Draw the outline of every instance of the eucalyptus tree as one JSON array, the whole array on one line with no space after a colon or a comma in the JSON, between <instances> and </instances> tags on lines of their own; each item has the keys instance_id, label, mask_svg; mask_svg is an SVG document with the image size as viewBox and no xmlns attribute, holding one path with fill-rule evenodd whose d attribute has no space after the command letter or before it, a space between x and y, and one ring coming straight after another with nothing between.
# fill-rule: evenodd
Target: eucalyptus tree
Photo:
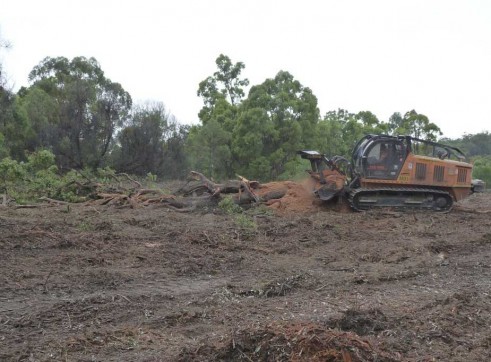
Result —
<instances>
[{"instance_id":1,"label":"eucalyptus tree","mask_svg":"<svg viewBox=\"0 0 491 362\"><path fill-rule=\"evenodd\" d=\"M209 176L219 178L233 176L233 162L231 148L232 135L237 123L239 107L245 94L245 89L249 84L248 78L241 78L242 71L245 67L244 63L240 62L233 63L228 56L221 54L216 60L217 71L199 83L197 94L203 99L203 106L199 113L201 124L194 126L190 129L187 145L190 151L192 168L206 171Z\"/></svg>"},{"instance_id":2,"label":"eucalyptus tree","mask_svg":"<svg viewBox=\"0 0 491 362\"><path fill-rule=\"evenodd\" d=\"M371 111L361 111L355 114L344 109L340 109L327 112L319 123L318 128L318 139L321 140L319 149L329 156L340 155L349 159L351 155L354 146L362 137L368 134L384 134L388 132L388 124L381 122Z\"/></svg>"},{"instance_id":3,"label":"eucalyptus tree","mask_svg":"<svg viewBox=\"0 0 491 362\"><path fill-rule=\"evenodd\" d=\"M279 177L290 167L292 163L297 163L298 159L296 152L300 149L311 145L316 136L316 126L319 119L319 111L317 105L317 99L309 88L304 86L289 73L281 70L275 77L251 88L247 99L242 103L237 124L234 129L232 145L239 171L259 179L275 179Z\"/></svg>"},{"instance_id":4,"label":"eucalyptus tree","mask_svg":"<svg viewBox=\"0 0 491 362\"><path fill-rule=\"evenodd\" d=\"M163 167L165 154L165 142L167 138L172 136L171 129L173 126L171 116L166 110L162 103L147 103L147 104L135 106L130 116L126 125L118 135L118 141L119 149L114 161L116 168L120 171L126 172L138 175L145 175L149 173L155 174L161 176L165 174Z\"/></svg>"},{"instance_id":5,"label":"eucalyptus tree","mask_svg":"<svg viewBox=\"0 0 491 362\"><path fill-rule=\"evenodd\" d=\"M162 102L150 103L134 107L128 122L118 135L117 144L113 150L113 165L119 171L144 176L150 174L156 175L164 179L175 179L182 178L187 174L188 168L187 154L185 150L185 144L188 132L188 126L180 125L166 109Z\"/></svg>"},{"instance_id":6,"label":"eucalyptus tree","mask_svg":"<svg viewBox=\"0 0 491 362\"><path fill-rule=\"evenodd\" d=\"M18 91L18 102L23 114L27 121L30 131L25 139L25 150L29 152L33 152L39 149L51 149L53 145L57 144L59 134L57 128L59 124L60 116L57 100L39 87L30 87L29 90L23 87Z\"/></svg>"},{"instance_id":7,"label":"eucalyptus tree","mask_svg":"<svg viewBox=\"0 0 491 362\"><path fill-rule=\"evenodd\" d=\"M390 135L397 135L402 129L403 131L403 118L400 112L394 112L390 117L388 121L388 131Z\"/></svg>"},{"instance_id":8,"label":"eucalyptus tree","mask_svg":"<svg viewBox=\"0 0 491 362\"><path fill-rule=\"evenodd\" d=\"M232 106L232 108L240 103L245 94L244 88L250 84L248 78L240 78L242 70L246 67L243 62L238 62L234 64L228 56L220 54L215 62L218 69L213 75L200 82L197 94L203 99L204 105L199 114L200 119L204 124L213 116L217 107L223 107L224 101Z\"/></svg>"},{"instance_id":9,"label":"eucalyptus tree","mask_svg":"<svg viewBox=\"0 0 491 362\"><path fill-rule=\"evenodd\" d=\"M363 135L362 124L357 121L355 114L343 109L327 111L324 116L319 122L317 128L317 149L330 157L337 155L348 157L350 156L353 143Z\"/></svg>"},{"instance_id":10,"label":"eucalyptus tree","mask_svg":"<svg viewBox=\"0 0 491 362\"><path fill-rule=\"evenodd\" d=\"M30 86L24 94L36 100L44 99L43 114L45 118L38 121L49 124L49 135L45 135L44 139L49 139L49 145L57 157L57 161L60 166L70 168L97 167L101 166L112 142L117 128L122 126L131 109L132 103L131 97L120 84L116 83L105 77L104 72L95 58L76 57L70 60L64 57L51 58L47 57L32 69L29 75ZM27 108L32 107L27 98L26 103ZM41 92L35 96L31 95L34 92Z\"/></svg>"},{"instance_id":11,"label":"eucalyptus tree","mask_svg":"<svg viewBox=\"0 0 491 362\"><path fill-rule=\"evenodd\" d=\"M165 179L184 179L189 173L189 155L186 148L186 143L189 136L189 132L190 126L180 124L174 119L172 117L167 126L167 130L164 134L164 154L162 168L161 177Z\"/></svg>"},{"instance_id":12,"label":"eucalyptus tree","mask_svg":"<svg viewBox=\"0 0 491 362\"><path fill-rule=\"evenodd\" d=\"M19 97L9 89L5 82L3 87L0 85L0 159L4 157L9 156L18 161L27 161L27 155L25 151L29 151L27 141L33 137L32 130L28 119L26 113L22 107Z\"/></svg>"},{"instance_id":13,"label":"eucalyptus tree","mask_svg":"<svg viewBox=\"0 0 491 362\"><path fill-rule=\"evenodd\" d=\"M232 157L230 147L230 143L232 135L223 128L216 119L212 118L203 125L195 125L190 128L186 144L189 151L191 167L195 170L205 173L213 179L222 179L232 176L234 171L231 164Z\"/></svg>"},{"instance_id":14,"label":"eucalyptus tree","mask_svg":"<svg viewBox=\"0 0 491 362\"><path fill-rule=\"evenodd\" d=\"M414 137L419 138L436 141L438 137L442 135L441 129L434 123L430 122L429 118L425 115L417 112L414 110L406 112L401 118L401 114L397 112L390 117L388 125L391 134L398 135L410 135Z\"/></svg>"}]
</instances>

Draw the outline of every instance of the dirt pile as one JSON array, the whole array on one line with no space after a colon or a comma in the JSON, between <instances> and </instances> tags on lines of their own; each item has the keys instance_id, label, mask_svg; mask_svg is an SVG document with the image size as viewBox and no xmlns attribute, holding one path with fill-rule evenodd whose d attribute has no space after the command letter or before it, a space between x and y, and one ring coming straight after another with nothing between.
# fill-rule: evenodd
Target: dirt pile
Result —
<instances>
[{"instance_id":1,"label":"dirt pile","mask_svg":"<svg viewBox=\"0 0 491 362\"><path fill-rule=\"evenodd\" d=\"M279 212L304 213L315 211L319 209L319 204L313 194L308 188L307 182L303 183L298 183L291 181L284 181L282 182L274 182L263 184L255 191L259 196L276 191L282 191L285 195L279 199L271 200L267 203L269 207Z\"/></svg>"},{"instance_id":2,"label":"dirt pile","mask_svg":"<svg viewBox=\"0 0 491 362\"><path fill-rule=\"evenodd\" d=\"M275 211L276 214L281 215L297 214L299 215L322 211L331 210L344 213L352 211L347 202L338 202L335 200L329 203L323 203L313 192L313 182L312 178L307 178L298 182L288 181L264 183L255 191L259 196L270 193L273 191L281 191L285 194L281 198L273 200L267 202L268 207Z\"/></svg>"}]
</instances>

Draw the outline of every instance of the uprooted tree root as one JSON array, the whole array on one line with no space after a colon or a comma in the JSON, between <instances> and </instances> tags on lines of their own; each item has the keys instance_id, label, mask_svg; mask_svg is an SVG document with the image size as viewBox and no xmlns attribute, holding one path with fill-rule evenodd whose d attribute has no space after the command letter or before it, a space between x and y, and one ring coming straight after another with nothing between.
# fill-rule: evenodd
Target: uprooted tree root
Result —
<instances>
[{"instance_id":1,"label":"uprooted tree root","mask_svg":"<svg viewBox=\"0 0 491 362\"><path fill-rule=\"evenodd\" d=\"M238 180L232 180L222 184L215 183L207 178L199 172L191 171L190 176L185 184L172 194L165 194L161 190L137 188L128 193L97 193L97 199L91 202L101 205L117 204L119 206L128 206L135 208L151 205L159 205L168 207L178 211L190 211L197 208L215 205L221 200L223 194L230 194L235 204L244 205L258 203L265 203L273 199L281 199L285 194L287 190L274 190L267 192L260 192L262 186L256 181L250 181L242 177Z\"/></svg>"},{"instance_id":2,"label":"uprooted tree root","mask_svg":"<svg viewBox=\"0 0 491 362\"><path fill-rule=\"evenodd\" d=\"M226 344L219 346L203 344L195 351L181 351L180 361L275 361L296 362L307 361L318 362L322 361L339 362L356 362L367 361L390 362L402 361L401 355L387 352L367 338L362 338L354 333L331 330L319 325L311 323L281 324L276 323L252 330L236 331Z\"/></svg>"},{"instance_id":3,"label":"uprooted tree root","mask_svg":"<svg viewBox=\"0 0 491 362\"><path fill-rule=\"evenodd\" d=\"M86 200L77 204L93 206L112 206L119 207L140 208L152 205L166 207L181 212L186 212L217 205L226 196L231 197L234 203L243 206L263 204L279 210L286 207L281 200L288 194L293 198L296 205L311 205L314 199L301 185L288 181L281 183L270 183L261 185L258 181L250 181L240 176L238 180L231 180L224 183L215 183L199 172L191 171L187 180L176 192L166 192L160 189L143 188L142 184L132 179L126 174L114 175L111 183L98 183L88 179L86 183L71 182L63 188L76 188L78 194L86 195ZM58 206L65 205L69 207L72 203L41 196L43 204L25 205L14 205L18 208L31 208L46 205ZM304 191L291 190L295 187ZM292 204L291 200L285 203ZM298 203L303 198L303 203Z\"/></svg>"}]
</instances>

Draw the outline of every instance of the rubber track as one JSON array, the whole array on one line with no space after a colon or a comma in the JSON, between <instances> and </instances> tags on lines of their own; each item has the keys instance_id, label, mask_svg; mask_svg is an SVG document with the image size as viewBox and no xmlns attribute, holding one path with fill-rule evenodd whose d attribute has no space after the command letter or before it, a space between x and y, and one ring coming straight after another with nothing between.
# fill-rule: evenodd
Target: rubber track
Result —
<instances>
[{"instance_id":1,"label":"rubber track","mask_svg":"<svg viewBox=\"0 0 491 362\"><path fill-rule=\"evenodd\" d=\"M419 194L426 193L442 195L448 196L452 203L449 208L442 210L436 210L432 208L421 206L406 206L408 205L392 206L399 208L409 210L428 210L428 209L439 212L446 212L450 211L453 205L453 199L448 192L440 190L423 188L400 188L387 187L385 188L359 188L351 191L348 198L350 205L354 210L361 211L365 211L373 207L369 206L368 208L358 207L355 203L354 197L359 194L365 192L371 193L384 192L402 192L412 194ZM384 207L391 207L389 206L381 206ZM380 206L373 206L376 207L382 207Z\"/></svg>"}]
</instances>

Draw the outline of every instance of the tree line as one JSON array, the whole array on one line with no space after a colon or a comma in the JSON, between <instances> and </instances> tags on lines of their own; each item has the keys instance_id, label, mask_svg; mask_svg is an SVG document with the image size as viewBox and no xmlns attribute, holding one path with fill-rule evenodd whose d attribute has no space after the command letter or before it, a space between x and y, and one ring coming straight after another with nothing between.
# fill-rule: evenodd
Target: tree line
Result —
<instances>
[{"instance_id":1,"label":"tree line","mask_svg":"<svg viewBox=\"0 0 491 362\"><path fill-rule=\"evenodd\" d=\"M249 80L241 76L245 66L242 62L233 63L228 56L221 54L216 60L216 71L198 84L197 94L204 102L199 114L200 124L192 126L181 124L166 109L163 103L133 104L131 96L122 85L107 78L96 59L81 57L71 59L46 57L28 74L29 84L15 93L9 90L0 63L0 159L19 162L28 162L31 155L42 150L52 153L58 172L77 170L106 168L139 176L154 175L162 179L183 179L190 170L197 170L217 180L233 177L237 174L262 181L291 178L303 172L305 166L296 154L299 149L316 149L330 156L339 155L349 156L353 146L364 134L406 134L421 138L436 140L442 135L440 128L424 115L412 109L403 113L395 112L387 121L380 121L370 110L354 113L341 109L330 111L321 117L316 97L310 89L303 85L287 71L279 71L275 76L249 88ZM491 135L486 132L446 141L462 148L475 158L483 179L491 181Z\"/></svg>"}]
</instances>

